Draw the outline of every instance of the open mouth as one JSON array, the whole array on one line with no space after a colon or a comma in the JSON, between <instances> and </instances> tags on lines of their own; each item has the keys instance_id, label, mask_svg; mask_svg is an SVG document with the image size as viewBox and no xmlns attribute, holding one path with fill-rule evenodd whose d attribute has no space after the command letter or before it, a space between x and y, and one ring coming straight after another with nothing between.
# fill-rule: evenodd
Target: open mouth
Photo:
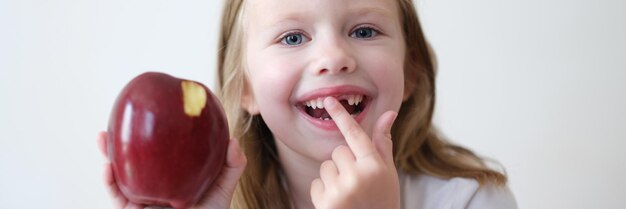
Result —
<instances>
[{"instance_id":1,"label":"open mouth","mask_svg":"<svg viewBox=\"0 0 626 209\"><path fill-rule=\"evenodd\" d=\"M350 114L354 117L356 117L363 112L369 101L367 96L363 95L341 95L339 96L335 96L337 99L347 111ZM323 120L333 120L329 114L325 109L323 103L324 97L319 97L321 98L312 99L298 104L297 107L302 110L311 117L316 119Z\"/></svg>"}]
</instances>

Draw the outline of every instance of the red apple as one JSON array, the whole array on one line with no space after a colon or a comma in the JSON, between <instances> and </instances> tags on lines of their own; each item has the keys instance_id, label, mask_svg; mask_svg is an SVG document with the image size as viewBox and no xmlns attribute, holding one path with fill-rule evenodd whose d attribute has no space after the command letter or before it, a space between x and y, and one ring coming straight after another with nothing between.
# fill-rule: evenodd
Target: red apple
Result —
<instances>
[{"instance_id":1,"label":"red apple","mask_svg":"<svg viewBox=\"0 0 626 209\"><path fill-rule=\"evenodd\" d=\"M163 73L149 72L138 76L128 83L119 95L113 107L108 129L109 138L108 145L108 152L116 182L123 194L132 202L150 205L157 205L178 208L187 208L193 206L200 198L216 177L224 165L229 137L227 122L221 103L205 86L197 82L176 78Z\"/></svg>"}]
</instances>

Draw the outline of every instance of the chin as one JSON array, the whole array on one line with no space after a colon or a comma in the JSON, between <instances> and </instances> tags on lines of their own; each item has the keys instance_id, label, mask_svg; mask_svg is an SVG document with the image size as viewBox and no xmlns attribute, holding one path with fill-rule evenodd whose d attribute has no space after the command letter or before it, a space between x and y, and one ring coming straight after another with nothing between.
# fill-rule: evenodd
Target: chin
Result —
<instances>
[{"instance_id":1,"label":"chin","mask_svg":"<svg viewBox=\"0 0 626 209\"><path fill-rule=\"evenodd\" d=\"M329 139L334 141L332 143L328 143L321 145L315 149L311 150L311 154L313 155L315 160L319 162L320 164L324 161L333 159L332 158L332 154L335 149L339 146L344 145L344 146L348 146L343 137L339 140Z\"/></svg>"}]
</instances>

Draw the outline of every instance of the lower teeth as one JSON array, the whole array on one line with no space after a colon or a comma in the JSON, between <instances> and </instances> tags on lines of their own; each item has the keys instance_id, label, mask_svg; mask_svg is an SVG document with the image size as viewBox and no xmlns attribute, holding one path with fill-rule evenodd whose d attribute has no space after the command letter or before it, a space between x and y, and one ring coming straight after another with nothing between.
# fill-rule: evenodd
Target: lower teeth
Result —
<instances>
[{"instance_id":1,"label":"lower teeth","mask_svg":"<svg viewBox=\"0 0 626 209\"><path fill-rule=\"evenodd\" d=\"M322 117L318 118L318 119L326 121L331 120L333 119L331 118L323 118ZM352 114L351 115L354 119L360 112Z\"/></svg>"}]
</instances>

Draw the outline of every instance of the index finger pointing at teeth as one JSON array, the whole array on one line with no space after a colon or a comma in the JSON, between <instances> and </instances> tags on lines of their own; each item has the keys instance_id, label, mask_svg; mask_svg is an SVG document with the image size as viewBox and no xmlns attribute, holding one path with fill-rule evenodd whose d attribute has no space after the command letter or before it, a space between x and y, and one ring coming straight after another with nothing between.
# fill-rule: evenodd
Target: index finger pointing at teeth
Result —
<instances>
[{"instance_id":1,"label":"index finger pointing at teeth","mask_svg":"<svg viewBox=\"0 0 626 209\"><path fill-rule=\"evenodd\" d=\"M336 98L332 97L328 97L324 99L324 107L331 117L341 132L344 136L347 143L357 159L375 152L375 149L371 141L369 136L364 132L360 126L340 103Z\"/></svg>"}]
</instances>

